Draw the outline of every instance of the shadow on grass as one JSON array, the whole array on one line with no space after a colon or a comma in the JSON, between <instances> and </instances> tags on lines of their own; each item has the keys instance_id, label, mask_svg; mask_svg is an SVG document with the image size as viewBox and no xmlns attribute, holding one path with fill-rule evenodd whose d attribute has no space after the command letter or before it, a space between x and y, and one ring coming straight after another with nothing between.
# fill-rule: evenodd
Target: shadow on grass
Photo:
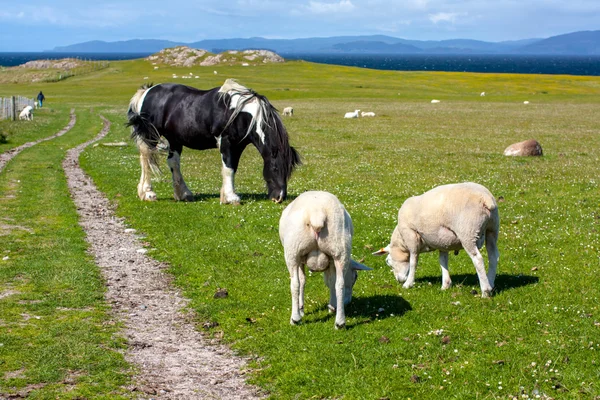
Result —
<instances>
[{"instance_id":1,"label":"shadow on grass","mask_svg":"<svg viewBox=\"0 0 600 400\"><path fill-rule=\"evenodd\" d=\"M391 317L399 317L412 310L410 303L400 296L394 295L376 295L374 296L353 298L351 302L345 307L346 317L354 317L362 320L352 324L347 323L346 329L351 329L360 325L367 324L377 320L382 320ZM321 323L329 321L333 322L335 318L335 313L329 313L324 316L310 318L310 314L316 314L321 312L327 310L327 303L324 303L322 306L312 311L305 316L304 323Z\"/></svg>"},{"instance_id":2,"label":"shadow on grass","mask_svg":"<svg viewBox=\"0 0 600 400\"><path fill-rule=\"evenodd\" d=\"M252 201L258 202L263 201L273 202L268 198L267 193L237 193L241 200L242 206L245 202ZM200 202L212 200L216 198L220 198L220 193L194 193L194 202L200 201ZM298 196L295 195L288 195L286 201L282 204L286 204L293 200Z\"/></svg>"},{"instance_id":3,"label":"shadow on grass","mask_svg":"<svg viewBox=\"0 0 600 400\"><path fill-rule=\"evenodd\" d=\"M510 274L500 274L496 276L494 294L498 294L505 291L538 283L540 278L536 276L517 274L518 275ZM479 289L479 281L476 274L459 274L457 275L450 275L454 286L458 285L469 286L475 286ZM441 287L441 276L434 277L430 276L415 279L416 282L427 283L427 282Z\"/></svg>"},{"instance_id":4,"label":"shadow on grass","mask_svg":"<svg viewBox=\"0 0 600 400\"><path fill-rule=\"evenodd\" d=\"M272 202L268 197L267 193L237 193L241 201L241 205L249 201L262 202L262 201L272 203ZM194 193L194 198L193 202L203 202L212 201L215 199L220 199L220 195L219 191L214 193ZM175 202L171 192L169 194L158 197L157 202ZM288 195L286 199L281 205L287 205L297 197L297 195Z\"/></svg>"}]
</instances>

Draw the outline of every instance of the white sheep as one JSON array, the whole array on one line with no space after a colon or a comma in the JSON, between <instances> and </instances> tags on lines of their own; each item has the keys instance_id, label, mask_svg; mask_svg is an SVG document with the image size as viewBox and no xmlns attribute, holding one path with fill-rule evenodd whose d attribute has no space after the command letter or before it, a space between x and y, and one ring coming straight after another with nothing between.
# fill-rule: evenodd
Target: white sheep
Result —
<instances>
[{"instance_id":1,"label":"white sheep","mask_svg":"<svg viewBox=\"0 0 600 400\"><path fill-rule=\"evenodd\" d=\"M480 96L483 97L485 97L485 92L481 92Z\"/></svg>"},{"instance_id":2,"label":"white sheep","mask_svg":"<svg viewBox=\"0 0 600 400\"><path fill-rule=\"evenodd\" d=\"M293 107L285 107L283 110L282 115L285 116L293 116Z\"/></svg>"},{"instance_id":3,"label":"white sheep","mask_svg":"<svg viewBox=\"0 0 600 400\"><path fill-rule=\"evenodd\" d=\"M353 112L349 112L345 113L344 119L345 118L358 118L360 110L356 110Z\"/></svg>"},{"instance_id":4,"label":"white sheep","mask_svg":"<svg viewBox=\"0 0 600 400\"><path fill-rule=\"evenodd\" d=\"M20 112L19 116L19 120L26 120L30 121L33 120L33 112L32 114L33 107L28 105L29 106L24 107L24 109Z\"/></svg>"},{"instance_id":5,"label":"white sheep","mask_svg":"<svg viewBox=\"0 0 600 400\"><path fill-rule=\"evenodd\" d=\"M404 283L403 287L408 288L414 286L415 274L419 253L439 250L439 260L442 271L442 289L448 289L452 284L448 270L448 252L464 249L471 258L475 266L481 287L482 297L489 297L493 289L499 255L497 244L500 220L496 200L487 188L474 182L461 183L439 186L421 195L408 198L399 209L397 225L393 232L390 244L385 248L372 254L377 255L388 254L386 262L392 269L397 280ZM489 268L486 276L485 265L479 250L485 241L488 256Z\"/></svg>"},{"instance_id":6,"label":"white sheep","mask_svg":"<svg viewBox=\"0 0 600 400\"><path fill-rule=\"evenodd\" d=\"M284 249L285 260L291 279L292 311L290 321L291 325L299 323L304 314L305 264L312 272L324 272L324 280L330 291L329 311L336 311L335 328L339 329L345 327L345 315L344 306L349 303L352 297L352 291L358 275L356 270L371 270L371 269L351 259L353 229L352 220L340 201L331 193L319 191L308 191L300 195L285 208L279 221L279 236Z\"/></svg>"},{"instance_id":7,"label":"white sheep","mask_svg":"<svg viewBox=\"0 0 600 400\"><path fill-rule=\"evenodd\" d=\"M373 112L361 112L361 116L364 117L375 117L375 113Z\"/></svg>"},{"instance_id":8,"label":"white sheep","mask_svg":"<svg viewBox=\"0 0 600 400\"><path fill-rule=\"evenodd\" d=\"M432 100L431 101L432 104L440 103L440 100L434 99Z\"/></svg>"}]
</instances>

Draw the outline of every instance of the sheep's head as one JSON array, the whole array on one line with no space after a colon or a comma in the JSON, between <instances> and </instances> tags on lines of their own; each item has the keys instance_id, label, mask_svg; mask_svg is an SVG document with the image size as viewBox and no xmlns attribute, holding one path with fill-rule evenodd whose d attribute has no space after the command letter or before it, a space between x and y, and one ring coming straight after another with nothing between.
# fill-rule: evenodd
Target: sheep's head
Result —
<instances>
[{"instance_id":1,"label":"sheep's head","mask_svg":"<svg viewBox=\"0 0 600 400\"><path fill-rule=\"evenodd\" d=\"M408 277L410 271L409 254L400 250L399 248L390 244L376 252L372 253L374 255L387 255L386 259L386 263L392 270L396 279L400 284L406 281Z\"/></svg>"}]
</instances>

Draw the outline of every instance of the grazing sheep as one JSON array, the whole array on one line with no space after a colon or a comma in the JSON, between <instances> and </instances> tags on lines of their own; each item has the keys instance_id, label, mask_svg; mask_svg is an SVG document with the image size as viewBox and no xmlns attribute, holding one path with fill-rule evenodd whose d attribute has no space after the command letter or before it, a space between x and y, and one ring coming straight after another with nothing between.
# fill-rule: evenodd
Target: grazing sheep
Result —
<instances>
[{"instance_id":1,"label":"grazing sheep","mask_svg":"<svg viewBox=\"0 0 600 400\"><path fill-rule=\"evenodd\" d=\"M344 119L345 118L358 118L360 110L356 110L353 112L349 112L345 113Z\"/></svg>"},{"instance_id":2,"label":"grazing sheep","mask_svg":"<svg viewBox=\"0 0 600 400\"><path fill-rule=\"evenodd\" d=\"M529 101L524 101L523 104L529 104Z\"/></svg>"},{"instance_id":3,"label":"grazing sheep","mask_svg":"<svg viewBox=\"0 0 600 400\"><path fill-rule=\"evenodd\" d=\"M361 116L364 117L375 117L375 113L373 112L361 112Z\"/></svg>"},{"instance_id":4,"label":"grazing sheep","mask_svg":"<svg viewBox=\"0 0 600 400\"><path fill-rule=\"evenodd\" d=\"M415 274L419 253L439 250L439 260L442 271L442 289L447 289L452 285L448 269L448 252L464 249L471 258L475 266L481 287L482 297L489 297L493 289L499 255L497 244L499 229L499 213L495 199L488 189L476 183L468 182L439 186L421 195L408 198L400 208L398 215L398 223L393 232L390 244L373 255L388 254L386 262L392 269L397 280L404 283L403 287L408 288L414 286ZM488 256L489 268L486 276L484 261L479 250L485 241Z\"/></svg>"},{"instance_id":5,"label":"grazing sheep","mask_svg":"<svg viewBox=\"0 0 600 400\"><path fill-rule=\"evenodd\" d=\"M434 99L432 100L431 101L432 104L440 103L440 100Z\"/></svg>"},{"instance_id":6,"label":"grazing sheep","mask_svg":"<svg viewBox=\"0 0 600 400\"><path fill-rule=\"evenodd\" d=\"M352 297L352 290L358 275L356 270L371 270L371 269L351 259L353 229L352 220L340 201L331 193L319 191L309 191L300 195L284 209L279 224L279 234L291 280L292 310L290 324L298 324L304 314L305 264L312 272L324 272L324 280L330 291L329 311L336 311L335 327L339 329L345 327L345 315L344 306L349 303Z\"/></svg>"},{"instance_id":7,"label":"grazing sheep","mask_svg":"<svg viewBox=\"0 0 600 400\"><path fill-rule=\"evenodd\" d=\"M483 97L485 96L485 92L481 92L480 96Z\"/></svg>"},{"instance_id":8,"label":"grazing sheep","mask_svg":"<svg viewBox=\"0 0 600 400\"><path fill-rule=\"evenodd\" d=\"M19 116L19 120L26 120L30 121L33 120L33 112L32 114L33 107L28 105L29 106L24 107L24 109L20 112Z\"/></svg>"},{"instance_id":9,"label":"grazing sheep","mask_svg":"<svg viewBox=\"0 0 600 400\"><path fill-rule=\"evenodd\" d=\"M283 110L282 115L285 116L293 116L293 108L291 107L285 107Z\"/></svg>"}]
</instances>

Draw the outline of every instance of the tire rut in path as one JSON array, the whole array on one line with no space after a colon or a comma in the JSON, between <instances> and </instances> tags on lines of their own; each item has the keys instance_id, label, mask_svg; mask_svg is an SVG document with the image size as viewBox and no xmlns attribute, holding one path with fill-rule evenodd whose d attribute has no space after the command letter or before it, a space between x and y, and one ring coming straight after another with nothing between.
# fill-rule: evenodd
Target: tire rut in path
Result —
<instances>
[{"instance_id":1,"label":"tire rut in path","mask_svg":"<svg viewBox=\"0 0 600 400\"><path fill-rule=\"evenodd\" d=\"M70 120L68 124L62 130L55 134L49 137L30 142L29 142L0 154L0 173L8 162L22 151L27 148L31 147L41 142L47 141L63 135L69 131L76 123L76 118L75 109L71 109L70 114Z\"/></svg>"},{"instance_id":2,"label":"tire rut in path","mask_svg":"<svg viewBox=\"0 0 600 400\"><path fill-rule=\"evenodd\" d=\"M95 138L68 151L63 165L71 195L80 216L80 223L85 230L91 251L106 281L107 287L106 299L112 307L115 314L125 325L124 333L129 343L125 358L137 368L136 385L132 390L141 391L143 397L163 399L260 399L260 392L256 387L246 384L241 370L245 365L244 359L234 355L227 347L209 342L194 328L193 315L182 313L188 302L171 284L171 276L161 271L168 267L136 251L142 247L136 235L127 229L122 219L116 217L107 198L97 190L91 179L80 168L78 158L84 148L105 136L110 128L110 122L101 116L104 121L104 128Z\"/></svg>"}]
</instances>

